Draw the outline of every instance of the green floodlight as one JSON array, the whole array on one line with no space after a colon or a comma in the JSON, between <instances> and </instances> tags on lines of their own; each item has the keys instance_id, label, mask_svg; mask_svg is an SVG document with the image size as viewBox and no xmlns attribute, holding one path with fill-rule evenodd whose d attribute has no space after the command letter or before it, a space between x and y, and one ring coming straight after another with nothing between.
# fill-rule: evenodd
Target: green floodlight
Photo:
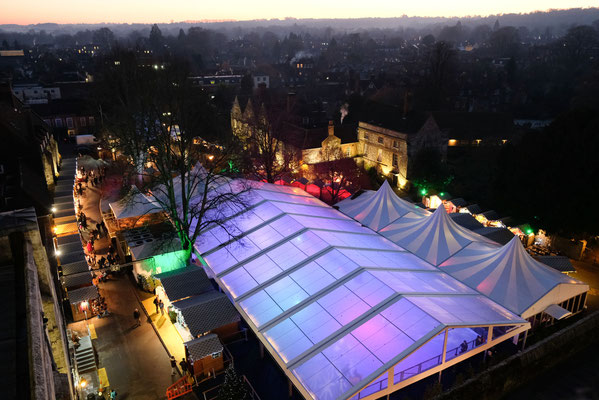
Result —
<instances>
[{"instance_id":1,"label":"green floodlight","mask_svg":"<svg viewBox=\"0 0 599 400\"><path fill-rule=\"evenodd\" d=\"M440 192L439 194L440 196L444 196L446 194L444 192Z\"/></svg>"},{"instance_id":2,"label":"green floodlight","mask_svg":"<svg viewBox=\"0 0 599 400\"><path fill-rule=\"evenodd\" d=\"M427 190L424 188L420 190L420 194L423 196L427 194Z\"/></svg>"}]
</instances>

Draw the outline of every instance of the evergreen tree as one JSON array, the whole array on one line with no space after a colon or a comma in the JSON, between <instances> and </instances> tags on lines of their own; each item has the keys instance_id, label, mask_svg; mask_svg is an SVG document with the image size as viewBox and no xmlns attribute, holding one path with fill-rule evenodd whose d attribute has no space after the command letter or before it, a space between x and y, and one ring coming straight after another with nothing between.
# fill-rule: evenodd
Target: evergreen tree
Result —
<instances>
[{"instance_id":1,"label":"evergreen tree","mask_svg":"<svg viewBox=\"0 0 599 400\"><path fill-rule=\"evenodd\" d=\"M220 388L218 396L218 400L245 400L249 399L249 395L244 381L242 377L240 377L232 366L229 366L225 373L225 378L224 382Z\"/></svg>"}]
</instances>

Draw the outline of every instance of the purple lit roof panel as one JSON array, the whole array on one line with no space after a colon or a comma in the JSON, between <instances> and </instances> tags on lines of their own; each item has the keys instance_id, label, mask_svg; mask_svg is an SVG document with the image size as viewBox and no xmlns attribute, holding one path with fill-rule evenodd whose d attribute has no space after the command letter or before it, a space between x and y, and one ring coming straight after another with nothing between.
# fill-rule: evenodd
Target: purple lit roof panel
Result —
<instances>
[{"instance_id":1,"label":"purple lit roof panel","mask_svg":"<svg viewBox=\"0 0 599 400\"><path fill-rule=\"evenodd\" d=\"M313 232L309 231L301 234L288 241L301 250L305 254L308 256L312 256L313 254L317 253L327 247L329 245Z\"/></svg>"},{"instance_id":2,"label":"purple lit roof panel","mask_svg":"<svg viewBox=\"0 0 599 400\"><path fill-rule=\"evenodd\" d=\"M306 258L306 255L290 242L285 242L280 245L266 253L270 259L274 261L282 270L286 270L302 261Z\"/></svg>"},{"instance_id":3,"label":"purple lit roof panel","mask_svg":"<svg viewBox=\"0 0 599 400\"><path fill-rule=\"evenodd\" d=\"M218 250L204 257L204 258L214 272L218 274L228 269L232 266L238 262L226 248L222 248Z\"/></svg>"},{"instance_id":4,"label":"purple lit roof panel","mask_svg":"<svg viewBox=\"0 0 599 400\"><path fill-rule=\"evenodd\" d=\"M338 250L334 249L319 257L314 261L325 269L329 273L337 279L339 279L345 276L360 267L349 258L344 255Z\"/></svg>"},{"instance_id":5,"label":"purple lit roof panel","mask_svg":"<svg viewBox=\"0 0 599 400\"><path fill-rule=\"evenodd\" d=\"M321 354L317 355L296 368L293 372L302 382L307 389L319 400L333 400L346 391L352 386L348 380Z\"/></svg>"},{"instance_id":6,"label":"purple lit roof panel","mask_svg":"<svg viewBox=\"0 0 599 400\"><path fill-rule=\"evenodd\" d=\"M302 205L298 204L280 203L276 203L277 207L278 208L287 213L320 217L332 218L337 219L351 221L351 219L340 212L331 208L327 207L318 207Z\"/></svg>"},{"instance_id":7,"label":"purple lit roof panel","mask_svg":"<svg viewBox=\"0 0 599 400\"><path fill-rule=\"evenodd\" d=\"M312 295L337 280L315 262L311 262L290 274L290 277L300 285L308 294Z\"/></svg>"},{"instance_id":8,"label":"purple lit roof panel","mask_svg":"<svg viewBox=\"0 0 599 400\"><path fill-rule=\"evenodd\" d=\"M222 281L226 286L228 290L234 298L236 298L250 290L258 285L258 284L244 268L238 268L229 273L221 278Z\"/></svg>"},{"instance_id":9,"label":"purple lit roof panel","mask_svg":"<svg viewBox=\"0 0 599 400\"><path fill-rule=\"evenodd\" d=\"M285 215L269 224L270 226L283 236L287 237L299 231L304 228L301 224L289 215Z\"/></svg>"},{"instance_id":10,"label":"purple lit roof panel","mask_svg":"<svg viewBox=\"0 0 599 400\"><path fill-rule=\"evenodd\" d=\"M383 252L371 250L340 249L340 251L359 265L366 268L375 268L396 269L400 270L404 269L411 270L425 270L438 271L435 267L425 261L410 253L403 251Z\"/></svg>"}]
</instances>

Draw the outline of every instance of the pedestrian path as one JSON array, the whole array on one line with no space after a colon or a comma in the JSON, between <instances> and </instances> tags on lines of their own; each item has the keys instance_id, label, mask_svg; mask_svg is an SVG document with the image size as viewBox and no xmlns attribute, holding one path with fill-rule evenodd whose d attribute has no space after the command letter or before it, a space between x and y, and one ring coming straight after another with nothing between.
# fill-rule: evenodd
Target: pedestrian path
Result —
<instances>
[{"instance_id":1,"label":"pedestrian path","mask_svg":"<svg viewBox=\"0 0 599 400\"><path fill-rule=\"evenodd\" d=\"M169 353L174 356L179 361L185 357L185 350L183 344L183 339L171 321L167 311L165 311L164 316L156 312L155 306L153 303L155 296L137 289L138 295L142 300L142 304L146 312L150 317L152 323L158 332Z\"/></svg>"},{"instance_id":2,"label":"pedestrian path","mask_svg":"<svg viewBox=\"0 0 599 400\"><path fill-rule=\"evenodd\" d=\"M105 393L112 389L116 390L120 398L147 400L164 399L166 395L166 388L173 384L179 376L171 376L170 360L166 350L150 323L143 316L141 326L134 326L133 310L141 307L134 287L127 275L117 274L106 281L98 284L100 295L105 298L109 315L101 318L95 317L69 325L69 329L77 331L84 335L90 333L98 358L98 366L97 375ZM87 188L85 196L80 197L81 206L87 217L89 225L101 222L100 201L102 193L100 187L92 187ZM110 240L106 236L94 242L96 256L106 255ZM83 232L84 240L89 240L89 232Z\"/></svg>"}]
</instances>

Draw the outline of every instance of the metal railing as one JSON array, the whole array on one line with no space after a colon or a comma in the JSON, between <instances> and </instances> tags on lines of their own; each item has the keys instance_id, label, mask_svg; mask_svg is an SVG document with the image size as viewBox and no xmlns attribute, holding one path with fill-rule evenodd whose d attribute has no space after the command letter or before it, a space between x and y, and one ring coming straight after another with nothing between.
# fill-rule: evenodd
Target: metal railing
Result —
<instances>
[{"instance_id":1,"label":"metal railing","mask_svg":"<svg viewBox=\"0 0 599 400\"><path fill-rule=\"evenodd\" d=\"M394 374L394 385L439 365L442 363L442 353L418 364ZM386 378L367 386L351 399L354 400L358 400L366 397L372 394L387 388L388 383L388 379ZM476 339L469 342L467 342L467 348L463 350L462 349L461 345L446 351L446 361L450 360L461 354L465 353L477 347L486 343L486 338L483 337L483 341L477 345L476 343Z\"/></svg>"}]
</instances>

